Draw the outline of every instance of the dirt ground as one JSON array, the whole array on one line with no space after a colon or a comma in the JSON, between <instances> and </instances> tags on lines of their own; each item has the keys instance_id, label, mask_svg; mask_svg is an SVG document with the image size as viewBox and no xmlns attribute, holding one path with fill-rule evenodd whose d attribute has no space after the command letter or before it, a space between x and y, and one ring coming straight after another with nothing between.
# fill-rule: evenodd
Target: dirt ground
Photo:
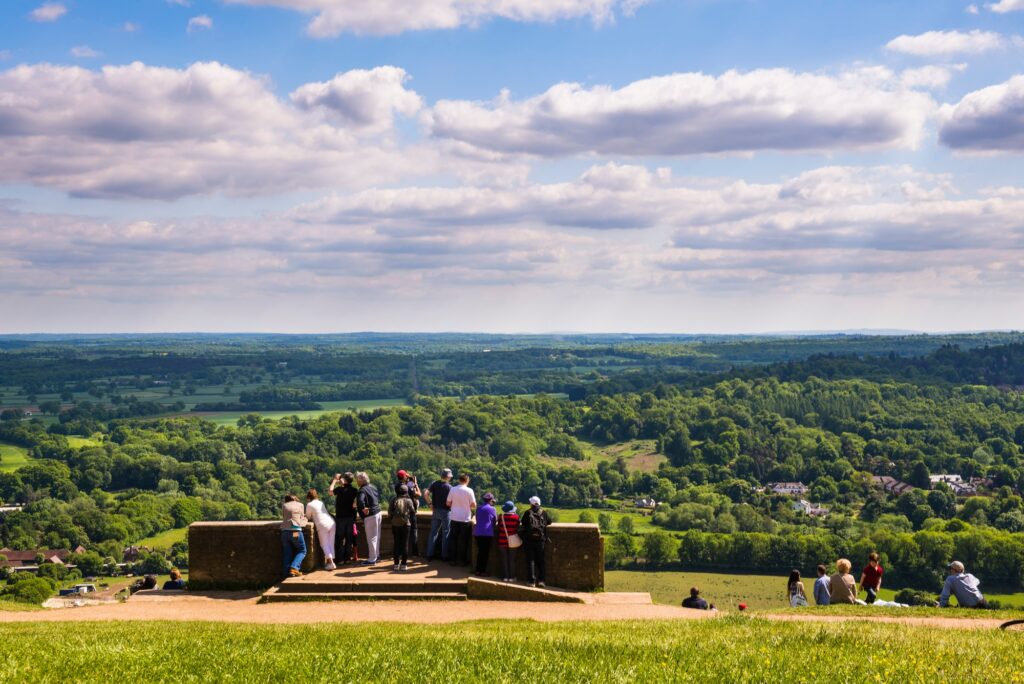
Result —
<instances>
[{"instance_id":1,"label":"dirt ground","mask_svg":"<svg viewBox=\"0 0 1024 684\"><path fill-rule=\"evenodd\" d=\"M278 624L337 623L366 621L366 610L359 610L359 603L318 602L258 604L258 594L218 592L202 596L157 596L133 599L119 604L27 612L0 612L0 623L24 622L105 621L150 621L159 620ZM630 601L629 595L597 595L594 604L531 603L492 601L450 601L448 610L439 610L435 601L380 601L373 607L374 620L436 624L476 620L529 619L542 622L577 621L712 619L720 615L715 612L690 610L678 607ZM997 629L1003 620L883 616L874 617L785 614L757 615L766 619L810 622L869 621L953 629Z\"/></svg>"}]
</instances>

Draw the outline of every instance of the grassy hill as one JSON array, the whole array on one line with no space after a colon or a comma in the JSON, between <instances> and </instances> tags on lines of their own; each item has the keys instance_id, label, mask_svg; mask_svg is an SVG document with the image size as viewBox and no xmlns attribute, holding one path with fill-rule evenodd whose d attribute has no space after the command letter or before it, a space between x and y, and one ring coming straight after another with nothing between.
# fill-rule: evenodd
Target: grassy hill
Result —
<instances>
[{"instance_id":1,"label":"grassy hill","mask_svg":"<svg viewBox=\"0 0 1024 684\"><path fill-rule=\"evenodd\" d=\"M712 620L537 623L522 621L487 621L438 626L377 623L279 625L166 622L93 622L85 629L69 629L67 624L29 623L0 625L0 681L64 682L70 672L78 682L143 681L360 681L421 682L424 663L432 664L446 682L688 682L899 681L1008 682L1021 680L1020 635L992 630L940 629L876 623L789 623L739 616ZM338 643L349 657L339 657Z\"/></svg>"},{"instance_id":2,"label":"grassy hill","mask_svg":"<svg viewBox=\"0 0 1024 684\"><path fill-rule=\"evenodd\" d=\"M8 444L0 443L0 472L12 472L23 466L27 465L31 460L26 449L18 446Z\"/></svg>"}]
</instances>

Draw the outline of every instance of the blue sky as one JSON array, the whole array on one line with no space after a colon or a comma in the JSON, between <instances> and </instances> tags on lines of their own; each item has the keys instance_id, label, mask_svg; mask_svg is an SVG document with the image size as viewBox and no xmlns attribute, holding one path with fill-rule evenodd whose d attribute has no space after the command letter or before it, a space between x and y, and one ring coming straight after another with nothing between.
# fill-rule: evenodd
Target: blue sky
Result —
<instances>
[{"instance_id":1,"label":"blue sky","mask_svg":"<svg viewBox=\"0 0 1024 684\"><path fill-rule=\"evenodd\" d=\"M132 2L11 0L0 6L0 265L0 331L262 330L289 331L405 330L734 332L878 327L946 330L1024 328L1024 75L1024 0L976 3L944 1L604 0L139 0Z\"/></svg>"}]
</instances>

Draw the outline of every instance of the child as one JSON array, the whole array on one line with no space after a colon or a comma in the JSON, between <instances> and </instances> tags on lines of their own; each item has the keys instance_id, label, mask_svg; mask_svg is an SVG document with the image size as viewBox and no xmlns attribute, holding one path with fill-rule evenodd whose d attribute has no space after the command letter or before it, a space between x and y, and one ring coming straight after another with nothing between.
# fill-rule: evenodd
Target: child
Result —
<instances>
[{"instance_id":1,"label":"child","mask_svg":"<svg viewBox=\"0 0 1024 684\"><path fill-rule=\"evenodd\" d=\"M416 511L414 503L409 495L409 490L406 485L402 484L396 486L396 495L389 504L389 516L392 527L394 543L394 571L407 571L408 547L410 530L415 521Z\"/></svg>"},{"instance_id":2,"label":"child","mask_svg":"<svg viewBox=\"0 0 1024 684\"><path fill-rule=\"evenodd\" d=\"M860 581L860 587L867 592L866 601L869 604L874 603L881 585L883 570L879 563L879 555L876 551L869 554L868 565L863 569Z\"/></svg>"}]
</instances>

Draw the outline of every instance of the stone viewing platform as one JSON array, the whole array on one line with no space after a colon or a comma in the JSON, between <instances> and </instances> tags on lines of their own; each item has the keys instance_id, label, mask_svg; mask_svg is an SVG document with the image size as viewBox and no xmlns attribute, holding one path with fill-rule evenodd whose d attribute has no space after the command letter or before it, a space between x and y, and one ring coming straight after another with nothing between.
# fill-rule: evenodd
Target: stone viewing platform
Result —
<instances>
[{"instance_id":1,"label":"stone viewing platform","mask_svg":"<svg viewBox=\"0 0 1024 684\"><path fill-rule=\"evenodd\" d=\"M548 590L471 577L467 568L454 568L438 560L428 565L413 556L409 571L401 573L392 572L392 534L385 515L382 527L380 563L373 567L343 566L334 571L321 570L324 561L313 524L305 529L308 554L303 564L304 577L283 579L279 521L197 522L189 526L189 588L195 590L266 590L264 601L322 600L330 598L365 599L400 598L406 600L429 598L463 600L467 598L583 602L579 595L604 590L604 547L599 528L593 524L555 523L548 528L549 541L545 549ZM430 514L425 512L418 515L419 551L424 554L430 525ZM523 581L527 577L525 548L517 553L517 578ZM492 577L500 575L498 554L492 551L488 570ZM361 526L358 540L360 558L366 558L366 541Z\"/></svg>"}]
</instances>

